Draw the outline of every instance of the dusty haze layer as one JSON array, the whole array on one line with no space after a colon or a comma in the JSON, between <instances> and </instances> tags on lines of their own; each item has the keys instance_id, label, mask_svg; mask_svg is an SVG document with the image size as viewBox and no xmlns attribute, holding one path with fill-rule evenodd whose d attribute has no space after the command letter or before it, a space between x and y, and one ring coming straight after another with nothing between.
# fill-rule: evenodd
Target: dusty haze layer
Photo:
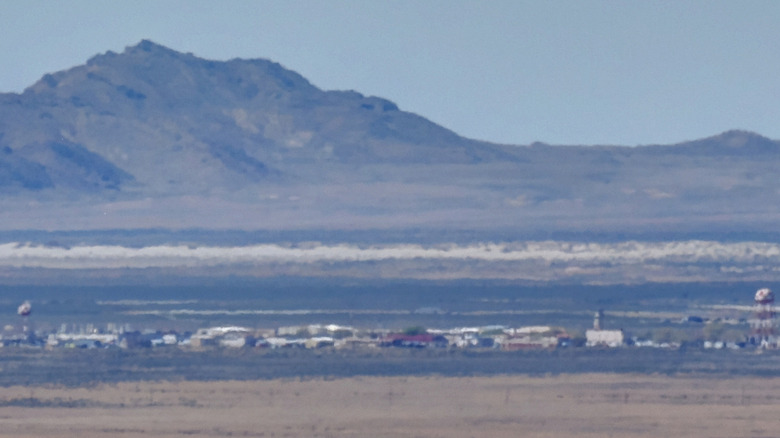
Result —
<instances>
[{"instance_id":1,"label":"dusty haze layer","mask_svg":"<svg viewBox=\"0 0 780 438\"><path fill-rule=\"evenodd\" d=\"M725 243L708 241L595 243L542 241L460 245L452 243L431 245L405 244L372 245L307 243L289 244L261 244L245 246L208 246L162 245L139 247L128 247L117 245L91 245L60 247L21 243L0 244L0 267L10 276L14 271L29 268L79 271L86 270L110 272L119 269L178 269L214 274L222 268L226 273L264 276L297 274L311 276L323 275L372 276L391 278L499 278L536 281L571 280L602 283L656 281L770 280L780 278L780 244L756 242Z\"/></svg>"}]
</instances>

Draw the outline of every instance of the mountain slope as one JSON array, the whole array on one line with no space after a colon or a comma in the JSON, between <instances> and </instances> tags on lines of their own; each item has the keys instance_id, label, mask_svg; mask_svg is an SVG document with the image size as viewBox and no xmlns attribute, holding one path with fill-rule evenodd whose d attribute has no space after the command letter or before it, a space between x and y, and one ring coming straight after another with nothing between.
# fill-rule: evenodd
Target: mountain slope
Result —
<instances>
[{"instance_id":1,"label":"mountain slope","mask_svg":"<svg viewBox=\"0 0 780 438\"><path fill-rule=\"evenodd\" d=\"M289 163L327 161L358 164L377 162L473 162L495 155L496 151L459 136L418 116L400 111L392 102L351 92L321 91L298 74L269 61L255 60L210 61L179 53L148 41L144 41L120 54L109 53L91 58L86 65L47 75L20 95L5 95L0 98L0 128L2 145L15 150L34 144L64 140L101 156L134 177L137 182L156 193L181 192L197 193L216 186L237 187L275 175L274 169Z\"/></svg>"},{"instance_id":2,"label":"mountain slope","mask_svg":"<svg viewBox=\"0 0 780 438\"><path fill-rule=\"evenodd\" d=\"M82 65L47 75L20 94L0 94L0 228L85 229L147 228L294 229L492 229L515 233L634 233L754 230L772 230L780 215L780 182L773 176L780 165L780 143L750 132L730 131L705 139L677 144L634 147L602 146L498 145L467 139L420 116L400 110L392 101L351 91L324 91L300 75L266 59L209 61L144 40L120 53L110 52L95 56Z\"/></svg>"}]
</instances>

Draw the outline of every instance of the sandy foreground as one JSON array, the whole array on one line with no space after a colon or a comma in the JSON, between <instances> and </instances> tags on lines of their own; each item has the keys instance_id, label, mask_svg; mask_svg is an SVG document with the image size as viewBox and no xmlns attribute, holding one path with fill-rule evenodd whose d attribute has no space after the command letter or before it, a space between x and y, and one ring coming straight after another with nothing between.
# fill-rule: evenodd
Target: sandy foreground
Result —
<instances>
[{"instance_id":1,"label":"sandy foreground","mask_svg":"<svg viewBox=\"0 0 780 438\"><path fill-rule=\"evenodd\" d=\"M585 374L545 377L511 376L454 378L450 377L363 377L336 379L190 382L134 382L79 388L51 387L13 387L0 389L0 437L225 437L548 437L780 437L780 378L703 378L636 375Z\"/></svg>"}]
</instances>

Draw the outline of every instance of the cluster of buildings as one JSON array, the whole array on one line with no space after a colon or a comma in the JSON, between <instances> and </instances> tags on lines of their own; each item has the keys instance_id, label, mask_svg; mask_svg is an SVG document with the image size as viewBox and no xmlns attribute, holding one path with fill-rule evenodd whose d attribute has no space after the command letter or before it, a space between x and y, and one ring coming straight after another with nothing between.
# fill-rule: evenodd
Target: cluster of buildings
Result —
<instances>
[{"instance_id":1,"label":"cluster of buildings","mask_svg":"<svg viewBox=\"0 0 780 438\"><path fill-rule=\"evenodd\" d=\"M357 329L353 327L336 325L308 325L258 329L236 326L205 327L192 332L161 331L153 330L136 331L125 325L109 324L103 330L91 324L69 327L64 325L58 330L47 333L36 332L30 323L31 305L25 301L18 309L20 319L18 325L7 325L0 333L0 347L16 345L46 348L177 348L198 349L221 348L303 348L307 349L326 348L476 348L511 351L529 349L550 349L566 347L592 347L605 348L629 345L640 347L679 347L679 343L627 338L622 330L603 328L604 314L602 310L595 314L592 328L585 331L584 336L572 336L563 328L551 326L530 326L514 328L503 326L470 327L447 329L429 329L413 327L400 331ZM718 340L702 341L702 348L741 348L748 345L764 348L776 348L780 343L775 331L774 293L764 287L756 293L752 319L747 321L752 329L741 343ZM695 322L706 322L699 318Z\"/></svg>"},{"instance_id":2,"label":"cluster of buildings","mask_svg":"<svg viewBox=\"0 0 780 438\"><path fill-rule=\"evenodd\" d=\"M236 326L223 326L204 328L189 332L146 330L142 331L132 330L128 326L108 325L104 330L91 324L68 327L64 324L57 332L41 333L30 330L27 326L6 326L0 334L0 346L22 346L46 348L120 348L124 349L147 348L177 348L196 349L223 348L309 348L486 348L506 350L535 349L548 349L572 345L571 338L564 329L548 326L537 326L514 328L495 326L445 329L432 329L414 328L396 332L387 330L360 330L353 327L334 325L310 325L281 327L273 329L258 329Z\"/></svg>"}]
</instances>

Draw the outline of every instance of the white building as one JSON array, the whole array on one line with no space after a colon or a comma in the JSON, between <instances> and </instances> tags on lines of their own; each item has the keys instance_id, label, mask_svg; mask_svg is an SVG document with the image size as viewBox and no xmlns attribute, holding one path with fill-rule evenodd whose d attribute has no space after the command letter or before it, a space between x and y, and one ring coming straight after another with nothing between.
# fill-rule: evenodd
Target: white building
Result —
<instances>
[{"instance_id":1,"label":"white building","mask_svg":"<svg viewBox=\"0 0 780 438\"><path fill-rule=\"evenodd\" d=\"M594 316L593 329L587 330L586 333L586 346L589 347L599 346L614 347L622 346L624 342L624 335L622 330L606 330L602 329L604 314L603 310L599 310Z\"/></svg>"},{"instance_id":2,"label":"white building","mask_svg":"<svg viewBox=\"0 0 780 438\"><path fill-rule=\"evenodd\" d=\"M617 347L623 345L624 341L624 335L622 330L606 330L590 329L585 332L586 338L586 346L590 347L597 346Z\"/></svg>"}]
</instances>

